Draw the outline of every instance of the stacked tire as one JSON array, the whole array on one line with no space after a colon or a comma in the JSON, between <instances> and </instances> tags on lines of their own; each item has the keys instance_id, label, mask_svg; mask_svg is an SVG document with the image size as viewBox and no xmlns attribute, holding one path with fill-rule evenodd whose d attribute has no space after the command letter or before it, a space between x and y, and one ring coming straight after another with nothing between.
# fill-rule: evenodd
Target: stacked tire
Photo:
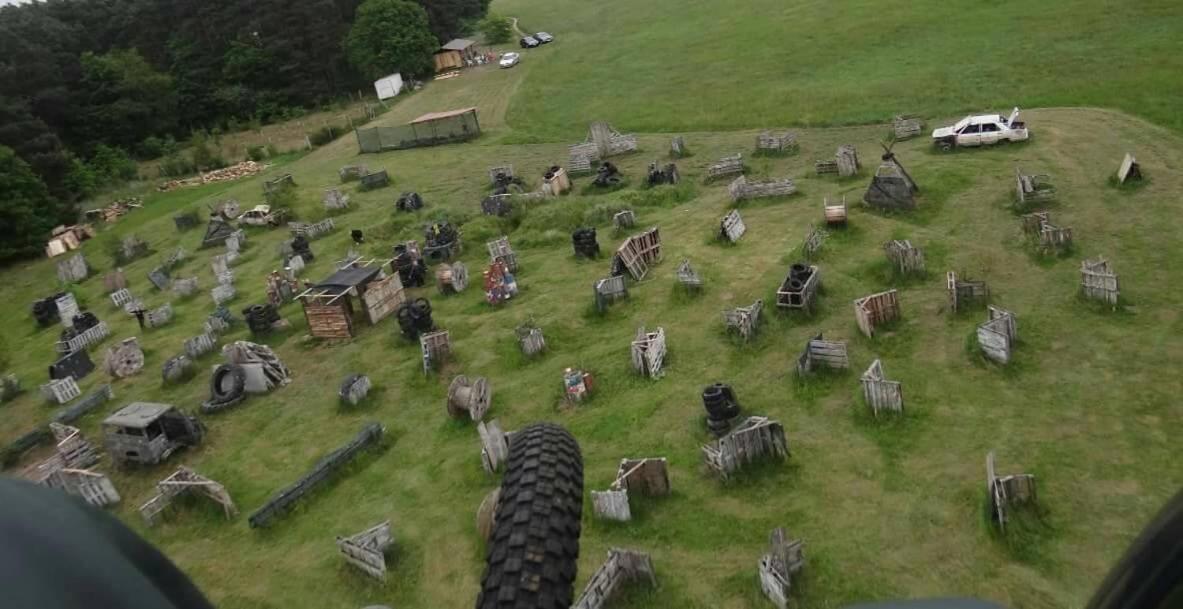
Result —
<instances>
[{"instance_id":1,"label":"stacked tire","mask_svg":"<svg viewBox=\"0 0 1183 609\"><path fill-rule=\"evenodd\" d=\"M430 302L425 298L419 298L413 301L401 304L396 312L396 317L403 335L410 340L415 340L422 334L428 333L436 329L431 315L432 311Z\"/></svg>"},{"instance_id":2,"label":"stacked tire","mask_svg":"<svg viewBox=\"0 0 1183 609\"><path fill-rule=\"evenodd\" d=\"M422 259L415 256L402 244L394 246L394 259L392 263L395 271L399 274L401 283L405 287L421 287L425 284L427 275L427 268Z\"/></svg>"},{"instance_id":3,"label":"stacked tire","mask_svg":"<svg viewBox=\"0 0 1183 609\"><path fill-rule=\"evenodd\" d=\"M396 210L406 212L412 212L422 208L424 205L423 200L420 194L416 192L405 192L400 195L396 202Z\"/></svg>"},{"instance_id":4,"label":"stacked tire","mask_svg":"<svg viewBox=\"0 0 1183 609\"><path fill-rule=\"evenodd\" d=\"M789 276L785 286L789 291L796 292L801 291L811 276L813 271L809 266L802 263L795 263L790 268Z\"/></svg>"},{"instance_id":5,"label":"stacked tire","mask_svg":"<svg viewBox=\"0 0 1183 609\"><path fill-rule=\"evenodd\" d=\"M739 415L740 409L734 393L730 386L722 383L716 383L703 389L702 396L703 403L707 414L707 427L717 438L725 435L730 429L732 421Z\"/></svg>"},{"instance_id":6,"label":"stacked tire","mask_svg":"<svg viewBox=\"0 0 1183 609\"><path fill-rule=\"evenodd\" d=\"M34 318L40 326L45 327L55 323L59 318L59 313L57 308L56 299L66 294L64 293L59 293L34 302L32 306L32 314Z\"/></svg>"},{"instance_id":7,"label":"stacked tire","mask_svg":"<svg viewBox=\"0 0 1183 609\"><path fill-rule=\"evenodd\" d=\"M293 253L300 256L305 263L313 262L314 258L310 244L304 235L298 235L291 241L291 245Z\"/></svg>"},{"instance_id":8,"label":"stacked tire","mask_svg":"<svg viewBox=\"0 0 1183 609\"><path fill-rule=\"evenodd\" d=\"M216 413L230 408L241 402L245 395L246 370L241 366L234 364L222 364L216 368L211 379L210 399L202 404L201 409L204 413Z\"/></svg>"},{"instance_id":9,"label":"stacked tire","mask_svg":"<svg viewBox=\"0 0 1183 609\"><path fill-rule=\"evenodd\" d=\"M600 248L596 238L596 232L595 228L579 228L572 233L573 247L576 255L587 258L595 258L599 256Z\"/></svg>"},{"instance_id":10,"label":"stacked tire","mask_svg":"<svg viewBox=\"0 0 1183 609\"><path fill-rule=\"evenodd\" d=\"M280 317L274 305L269 304L265 305L253 305L243 310L242 312L249 328L252 334L265 334L271 331L272 324L280 320Z\"/></svg>"}]
</instances>

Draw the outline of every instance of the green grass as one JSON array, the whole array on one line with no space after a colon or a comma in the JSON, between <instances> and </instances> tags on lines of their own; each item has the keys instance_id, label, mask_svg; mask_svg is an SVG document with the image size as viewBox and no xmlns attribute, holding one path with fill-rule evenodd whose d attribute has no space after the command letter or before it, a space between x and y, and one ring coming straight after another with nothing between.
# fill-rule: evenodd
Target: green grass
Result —
<instances>
[{"instance_id":1,"label":"green grass","mask_svg":"<svg viewBox=\"0 0 1183 609\"><path fill-rule=\"evenodd\" d=\"M1002 111L1012 107L1095 106L1119 108L1181 131L1183 125L1175 100L1183 93L1183 82L1175 76L1183 70L1183 12L1172 0L1154 0L1131 7L1087 0L998 1L990 3L892 0L854 0L837 7L827 2L758 0L727 8L709 1L631 3L621 0L602 2L498 0L497 11L520 17L524 27L552 27L558 41L526 53L522 64L533 69L510 108L508 122L517 132L535 139L573 139L592 117L611 121L618 129L645 132L685 132L794 126L825 126L883 122L900 113L917 113L929 118L991 109Z\"/></svg>"},{"instance_id":2,"label":"green grass","mask_svg":"<svg viewBox=\"0 0 1183 609\"><path fill-rule=\"evenodd\" d=\"M177 245L195 254L176 273L200 278L203 293L175 304L172 325L140 333L134 320L110 306L98 276L72 287L118 338L139 335L149 360L142 375L115 383L116 399L79 423L96 444L102 417L132 400L163 401L194 410L207 396L207 372L221 357L201 357L193 381L162 386L159 366L197 332L211 308L209 257L222 249L197 251L203 230L176 233L171 214L233 196L246 208L262 202L261 180L290 171L299 185L290 204L303 222L326 217L319 198L345 163L388 169L392 186L365 193L346 183L353 206L335 218L339 230L311 244L317 257L303 276L323 279L351 246L349 228L366 230L365 256L386 257L397 240L422 239L422 225L443 218L462 224L473 288L445 299L432 287L408 291L432 299L436 322L452 332L456 358L443 371L423 376L417 346L399 337L394 320L361 328L352 341L311 341L298 304L281 309L292 329L266 338L296 375L291 385L210 418L208 442L156 468L110 472L124 500L113 511L172 557L222 607L352 608L377 603L403 607L462 607L475 599L485 551L475 531L475 507L500 480L481 471L476 431L446 416L444 401L453 374L487 375L495 392L491 414L509 431L539 419L562 422L582 443L587 491L608 487L623 457L667 456L674 494L641 503L631 524L596 522L586 502L579 587L615 545L652 553L661 589L631 588L618 607L763 607L754 568L774 526L805 539L808 562L794 593L805 609L896 597L970 595L1025 607L1078 607L1146 520L1183 482L1176 455L1183 424L1177 368L1183 359L1183 324L1173 283L1183 255L1176 201L1183 190L1183 138L1127 115L1090 109L1031 110L1025 117L1037 137L1028 145L933 155L924 141L901 142L894 149L922 187L916 213L885 215L858 205L883 135L883 125L800 130L801 154L751 163L763 175L795 178L803 194L741 207L748 233L732 248L707 241L731 203L724 183L704 184L705 165L727 154L752 151L755 131L709 132L707 128L756 127L762 95L735 96L736 106L717 102L726 91L688 81L696 95L591 95L573 119L567 98L554 97L525 124L513 118L536 102L528 93L535 78L570 79L548 61L572 62L571 74L589 78L607 64L660 76L668 84L697 54L742 37L736 54L758 72L772 58L796 79L775 74L776 112L789 109L803 122L823 122L800 107L848 96L826 111L848 123L885 116L930 96L931 88L909 87L898 105L835 86L838 77L854 82L878 62L894 60L955 15L945 8L892 31L901 8L876 10L875 37L862 13L813 15L815 5L770 9L780 45L804 44L802 30L842 68L805 73L803 57L787 63L764 23L698 2L684 5L685 19L643 19L655 7L630 5L615 11L562 3L519 15L535 30L565 10L572 30L513 70L474 69L405 98L379 120L397 122L431 110L478 104L487 135L473 143L358 157L353 139L345 137L253 179L158 194L104 233L105 239L139 233L156 253L125 266L133 292L155 308L173 297L152 290L144 275ZM635 185L586 197L580 177L572 194L495 219L479 215L487 167L511 162L532 188L588 119L609 118L623 128L646 115L685 122L695 158L678 161L682 184L655 188L637 187L649 161L668 153L668 135L640 133L640 152L616 163ZM0 408L0 445L45 421L53 411L37 397L58 329L36 329L27 304L57 289L53 261L38 259L0 271L9 307L0 310L0 339L13 371L32 390ZM711 438L702 424L701 386L714 380L732 383L745 411L782 420L793 451L787 465L762 465L723 485L704 473L699 446ZM388 426L388 442L266 531L249 530L245 516L372 420ZM821 222L823 196L848 196L849 227L831 232L819 255L825 288L814 316L776 313L771 297L811 225ZM1060 193L1055 222L1074 229L1077 254L1064 258L1032 256L1009 204L1015 165L1051 175ZM611 230L611 213L633 207L640 229L660 226L665 259L604 314L591 313L592 282L608 273L611 253L623 237ZM1017 314L1020 339L1013 365L984 363L967 341L985 312L950 315L943 284L946 270L989 282L993 303ZM984 455L996 449L1001 469L1038 475L1041 519L1012 539L999 539L982 522ZM180 463L225 483L243 513L229 522L200 505L185 505L149 530L134 511ZM397 542L386 583L373 582L343 563L332 539L390 518ZM520 296L496 310L485 304L475 279L486 261L483 241L506 233L520 256ZM236 311L264 299L264 274L276 268L284 231L253 230L237 271ZM857 377L875 357L904 388L906 416L875 420L866 413ZM818 332L848 342L852 371L798 382L794 363L806 340ZM1121 276L1123 305L1117 311L1078 300L1079 257L1110 258ZM628 365L628 345L639 325L665 327L670 348L667 375L656 382L636 377ZM871 341L854 327L852 300L893 286L900 289L904 318ZM883 263L882 243L907 237L927 252L929 274L899 279ZM719 311L759 299L767 303L765 324L747 345L724 333ZM866 168L858 180L816 178L811 165L843 143L856 144ZM636 46L642 21L652 28L652 52L621 59L589 53L592 26ZM562 407L561 372L571 365L593 371L599 391L579 408ZM1135 151L1149 180L1137 189L1115 189L1106 180L1127 148ZM513 329L530 317L544 329L549 349L538 359L519 356ZM335 394L343 377L360 371L374 379L372 400L342 409ZM604 256L591 262L572 256L569 230L585 224L597 227ZM1025 47L1024 60L981 64L1028 74L1061 51L1050 43ZM1023 16L1052 36L1067 26L1046 22L1044 7L989 6L992 18ZM675 287L674 268L688 257L706 284L692 296ZM676 27L705 41L687 56L659 52ZM1152 10L1141 4L1110 15L1115 37ZM407 189L422 192L427 208L411 214L393 212L394 199ZM1173 17L1163 11L1132 48L1152 44ZM96 268L113 267L97 240L82 249ZM1131 67L1131 74L1157 73L1176 58ZM872 51L833 55L844 38ZM610 99L643 100L615 117ZM80 383L87 394L107 379L98 371ZM728 71L695 69L695 77L721 80ZM968 7L957 13L978 23L987 10ZM721 38L721 32L757 27L757 35ZM693 97L696 111L660 111ZM1093 36L1100 57L1113 38ZM987 89L966 99L996 104ZM1102 93L1111 85L1094 72L1088 75ZM222 341L250 338L240 325ZM1158 89L1129 87L1130 100ZM1082 28L1097 10L1080 6ZM937 94L930 103L963 103Z\"/></svg>"}]
</instances>

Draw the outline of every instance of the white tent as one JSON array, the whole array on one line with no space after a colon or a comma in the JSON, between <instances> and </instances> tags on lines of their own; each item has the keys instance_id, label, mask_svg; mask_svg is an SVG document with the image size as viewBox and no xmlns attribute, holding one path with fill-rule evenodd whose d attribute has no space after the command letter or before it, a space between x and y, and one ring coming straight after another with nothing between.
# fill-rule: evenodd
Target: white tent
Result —
<instances>
[{"instance_id":1,"label":"white tent","mask_svg":"<svg viewBox=\"0 0 1183 609\"><path fill-rule=\"evenodd\" d=\"M396 73L375 81L374 85L377 95L380 100L385 100L397 96L401 91L403 87L403 80L400 73Z\"/></svg>"}]
</instances>

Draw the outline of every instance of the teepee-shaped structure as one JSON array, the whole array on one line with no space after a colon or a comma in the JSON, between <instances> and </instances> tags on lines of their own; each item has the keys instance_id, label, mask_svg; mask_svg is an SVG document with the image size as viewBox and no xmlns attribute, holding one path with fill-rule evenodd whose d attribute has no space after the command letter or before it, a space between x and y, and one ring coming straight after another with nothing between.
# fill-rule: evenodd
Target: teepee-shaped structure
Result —
<instances>
[{"instance_id":1,"label":"teepee-shaped structure","mask_svg":"<svg viewBox=\"0 0 1183 609\"><path fill-rule=\"evenodd\" d=\"M915 208L915 202L914 195L919 191L918 187L892 151L893 141L892 146L883 145L884 151L881 164L875 173L864 197L864 202L870 206L885 210L910 210Z\"/></svg>"}]
</instances>

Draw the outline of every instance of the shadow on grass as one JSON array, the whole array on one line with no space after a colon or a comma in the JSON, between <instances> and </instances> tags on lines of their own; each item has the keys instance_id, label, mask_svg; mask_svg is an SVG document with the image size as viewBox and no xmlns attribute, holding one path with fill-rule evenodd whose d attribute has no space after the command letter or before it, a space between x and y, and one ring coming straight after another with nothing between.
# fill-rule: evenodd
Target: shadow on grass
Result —
<instances>
[{"instance_id":1,"label":"shadow on grass","mask_svg":"<svg viewBox=\"0 0 1183 609\"><path fill-rule=\"evenodd\" d=\"M1047 564L1052 561L1051 546L1060 534L1051 522L1049 510L1038 500L1028 504L1008 507L1006 527L1000 527L993 515L991 501L987 493L982 493L980 504L980 516L982 524L993 543L1012 559L1028 564Z\"/></svg>"}]
</instances>

